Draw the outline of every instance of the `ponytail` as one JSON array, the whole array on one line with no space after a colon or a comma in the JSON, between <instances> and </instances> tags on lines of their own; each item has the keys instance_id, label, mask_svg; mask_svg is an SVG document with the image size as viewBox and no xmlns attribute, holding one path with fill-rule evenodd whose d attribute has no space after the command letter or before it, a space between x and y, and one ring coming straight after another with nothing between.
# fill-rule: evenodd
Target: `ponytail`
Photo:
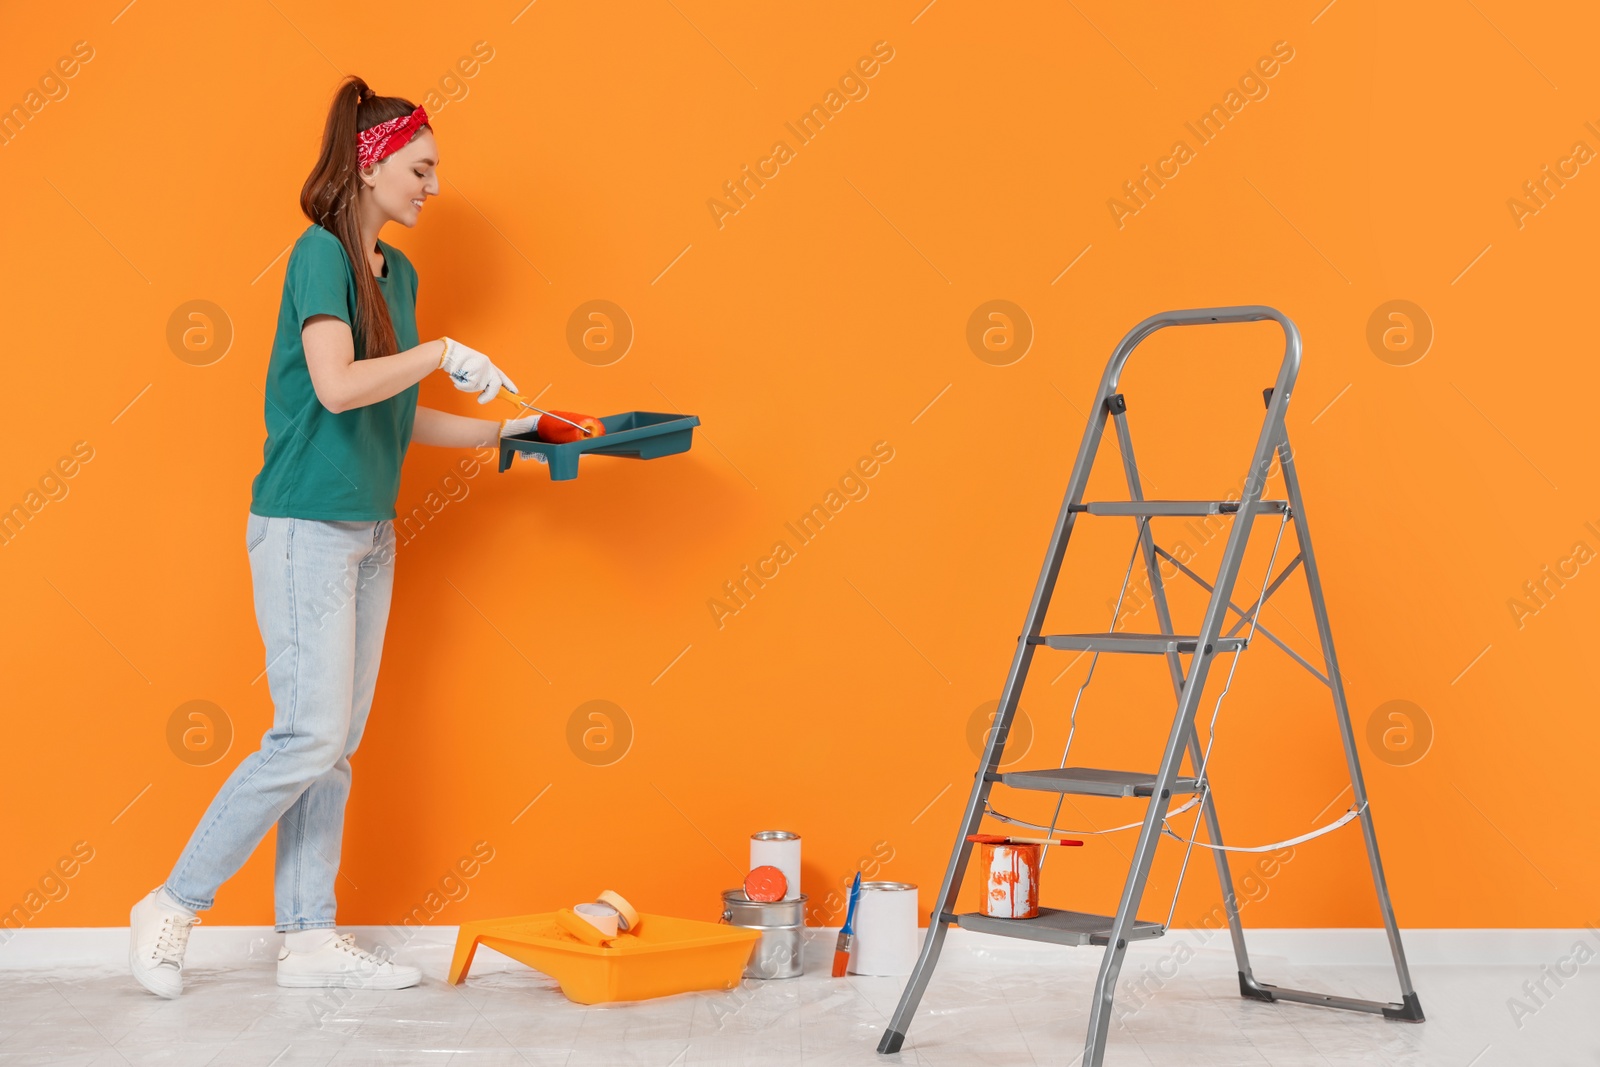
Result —
<instances>
[{"instance_id":1,"label":"ponytail","mask_svg":"<svg viewBox=\"0 0 1600 1067\"><path fill-rule=\"evenodd\" d=\"M336 235L347 253L356 278L357 312L357 335L363 340L355 358L372 358L396 353L397 342L383 294L368 264L367 249L362 246L356 207L361 183L357 165L357 134L362 130L411 113L415 106L403 98L374 95L362 78L351 74L338 87L328 112L319 156L301 191L300 205L307 218Z\"/></svg>"}]
</instances>

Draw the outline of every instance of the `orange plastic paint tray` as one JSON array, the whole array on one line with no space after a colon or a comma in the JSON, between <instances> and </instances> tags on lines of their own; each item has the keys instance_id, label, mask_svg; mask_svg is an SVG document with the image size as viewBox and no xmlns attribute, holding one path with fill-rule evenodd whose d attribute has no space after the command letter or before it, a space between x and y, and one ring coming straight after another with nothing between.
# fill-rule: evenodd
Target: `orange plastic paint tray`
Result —
<instances>
[{"instance_id":1,"label":"orange plastic paint tray","mask_svg":"<svg viewBox=\"0 0 1600 1067\"><path fill-rule=\"evenodd\" d=\"M448 979L452 985L463 981L478 944L486 945L557 980L565 997L582 1005L648 999L685 992L734 988L739 981L761 931L716 923L656 915L641 915L638 934L620 935L607 947L588 946L559 930L553 912L463 923L460 928Z\"/></svg>"}]
</instances>

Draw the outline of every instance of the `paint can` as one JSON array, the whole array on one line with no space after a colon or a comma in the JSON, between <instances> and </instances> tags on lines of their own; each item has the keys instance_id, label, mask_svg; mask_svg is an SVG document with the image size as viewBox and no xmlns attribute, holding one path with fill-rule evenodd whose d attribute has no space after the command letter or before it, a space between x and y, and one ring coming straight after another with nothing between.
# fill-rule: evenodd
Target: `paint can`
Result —
<instances>
[{"instance_id":1,"label":"paint can","mask_svg":"<svg viewBox=\"0 0 1600 1067\"><path fill-rule=\"evenodd\" d=\"M1037 844L984 843L980 847L980 860L987 880L983 913L990 917L1013 919L1030 919L1038 915L1041 846Z\"/></svg>"},{"instance_id":2,"label":"paint can","mask_svg":"<svg viewBox=\"0 0 1600 1067\"><path fill-rule=\"evenodd\" d=\"M851 974L877 976L905 976L912 972L918 951L917 887L910 883L881 881L863 881L854 922L854 936L848 969Z\"/></svg>"},{"instance_id":3,"label":"paint can","mask_svg":"<svg viewBox=\"0 0 1600 1067\"><path fill-rule=\"evenodd\" d=\"M744 978L774 979L800 977L803 970L802 952L805 926L804 917L807 898L803 893L794 899L769 902L751 901L742 887L723 891L722 923L762 931L744 971Z\"/></svg>"},{"instance_id":4,"label":"paint can","mask_svg":"<svg viewBox=\"0 0 1600 1067\"><path fill-rule=\"evenodd\" d=\"M773 866L782 871L787 882L787 890L784 900L792 901L801 895L801 839L799 834L781 830L770 830L751 834L749 870L764 866Z\"/></svg>"}]
</instances>

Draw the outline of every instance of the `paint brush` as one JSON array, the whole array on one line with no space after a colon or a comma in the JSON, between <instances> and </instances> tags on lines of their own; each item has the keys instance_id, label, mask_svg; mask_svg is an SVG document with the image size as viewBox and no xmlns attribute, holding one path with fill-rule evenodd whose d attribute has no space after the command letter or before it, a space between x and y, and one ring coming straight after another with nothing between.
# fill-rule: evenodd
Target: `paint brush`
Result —
<instances>
[{"instance_id":1,"label":"paint brush","mask_svg":"<svg viewBox=\"0 0 1600 1067\"><path fill-rule=\"evenodd\" d=\"M583 426L578 423L535 406L519 394L514 393L507 389L502 388L500 395L524 409L535 411L542 416L546 416L574 427L578 429L588 436L592 436L593 431Z\"/></svg>"},{"instance_id":2,"label":"paint brush","mask_svg":"<svg viewBox=\"0 0 1600 1067\"><path fill-rule=\"evenodd\" d=\"M861 881L861 876L859 870L854 879L849 895L846 920L837 940L832 969L832 977L843 977L846 973L854 938L853 922L859 900Z\"/></svg>"},{"instance_id":3,"label":"paint brush","mask_svg":"<svg viewBox=\"0 0 1600 1067\"><path fill-rule=\"evenodd\" d=\"M1023 837L988 834L972 834L965 839L969 842L980 844L1028 844L1078 846L1083 844L1082 840L1064 839L1056 839L1036 837Z\"/></svg>"}]
</instances>

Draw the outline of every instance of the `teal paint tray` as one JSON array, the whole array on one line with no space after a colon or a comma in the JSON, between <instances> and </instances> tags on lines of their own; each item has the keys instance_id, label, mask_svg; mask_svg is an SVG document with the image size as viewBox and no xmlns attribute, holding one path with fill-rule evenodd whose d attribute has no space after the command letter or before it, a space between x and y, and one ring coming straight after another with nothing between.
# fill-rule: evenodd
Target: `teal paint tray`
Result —
<instances>
[{"instance_id":1,"label":"teal paint tray","mask_svg":"<svg viewBox=\"0 0 1600 1067\"><path fill-rule=\"evenodd\" d=\"M517 452L542 457L549 470L551 480L570 480L577 477L579 456L586 454L617 456L638 459L652 459L688 451L691 446L693 428L700 424L699 417L690 415L634 411L600 417L607 431L603 436L558 444L540 441L531 433L500 438L499 472L509 469Z\"/></svg>"}]
</instances>

